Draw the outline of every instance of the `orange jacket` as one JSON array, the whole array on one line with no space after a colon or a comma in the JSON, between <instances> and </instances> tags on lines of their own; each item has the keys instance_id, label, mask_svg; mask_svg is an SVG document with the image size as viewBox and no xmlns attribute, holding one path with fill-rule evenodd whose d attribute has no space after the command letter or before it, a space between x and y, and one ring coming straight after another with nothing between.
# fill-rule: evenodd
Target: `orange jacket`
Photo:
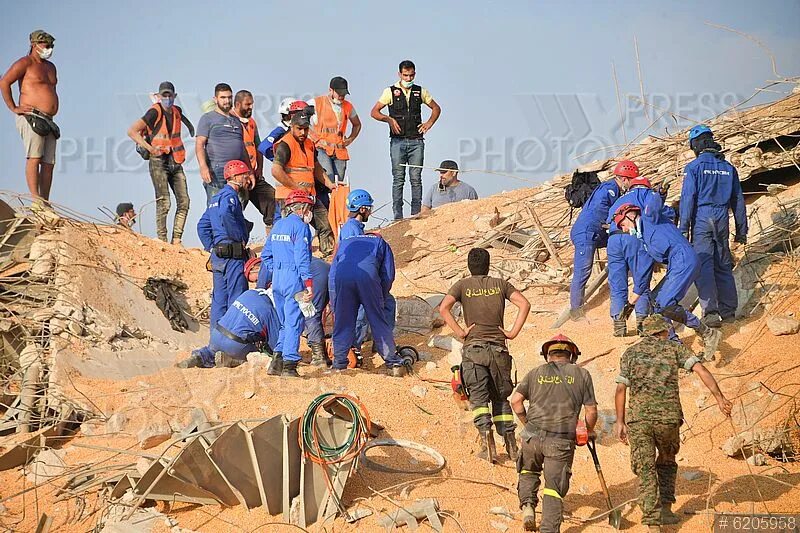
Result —
<instances>
[{"instance_id":1,"label":"orange jacket","mask_svg":"<svg viewBox=\"0 0 800 533\"><path fill-rule=\"evenodd\" d=\"M317 121L309 135L315 143L316 147L325 151L328 155L340 160L349 160L349 152L342 142L345 136L348 119L352 112L352 104L346 100L342 102L341 109L342 113L341 122L338 121L330 99L326 94L315 98L315 113L317 117Z\"/></svg>"},{"instance_id":2,"label":"orange jacket","mask_svg":"<svg viewBox=\"0 0 800 533\"><path fill-rule=\"evenodd\" d=\"M290 149L291 156L284 168L285 172L306 191L315 196L315 181L314 176L315 154L315 150L313 142L307 138L302 147L290 132L287 132L275 145L282 142L286 143ZM276 189L276 199L285 199L292 189L279 183Z\"/></svg>"},{"instance_id":3,"label":"orange jacket","mask_svg":"<svg viewBox=\"0 0 800 533\"><path fill-rule=\"evenodd\" d=\"M257 148L255 142L255 136L257 127L255 119L249 118L247 123L242 123L243 140L250 160L252 170L256 170L257 166Z\"/></svg>"},{"instance_id":4,"label":"orange jacket","mask_svg":"<svg viewBox=\"0 0 800 533\"><path fill-rule=\"evenodd\" d=\"M155 131L149 132L151 137L151 145L156 148L160 148L163 153L172 153L174 159L177 164L182 164L185 160L186 155L184 146L181 137L181 112L179 107L174 105L171 107L172 117L172 132L168 131L166 120L163 120L162 109L161 105L157 103L152 106L157 114L155 124L159 128Z\"/></svg>"}]
</instances>

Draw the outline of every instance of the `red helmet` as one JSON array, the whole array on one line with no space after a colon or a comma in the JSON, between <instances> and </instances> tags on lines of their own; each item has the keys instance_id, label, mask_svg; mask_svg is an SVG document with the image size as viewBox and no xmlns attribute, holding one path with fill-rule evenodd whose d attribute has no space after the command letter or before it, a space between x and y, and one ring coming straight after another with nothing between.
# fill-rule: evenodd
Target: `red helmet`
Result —
<instances>
[{"instance_id":1,"label":"red helmet","mask_svg":"<svg viewBox=\"0 0 800 533\"><path fill-rule=\"evenodd\" d=\"M614 214L613 219L614 223L619 227L620 222L624 219L629 212L641 213L641 209L633 203L627 203L620 206Z\"/></svg>"},{"instance_id":2,"label":"red helmet","mask_svg":"<svg viewBox=\"0 0 800 533\"><path fill-rule=\"evenodd\" d=\"M631 178L635 178L639 176L639 170L636 164L629 160L623 160L618 163L613 170L613 174L616 176Z\"/></svg>"},{"instance_id":3,"label":"red helmet","mask_svg":"<svg viewBox=\"0 0 800 533\"><path fill-rule=\"evenodd\" d=\"M257 281L258 274L260 267L262 261L260 257L254 257L247 260L244 265L244 273L245 277L249 282L253 282Z\"/></svg>"},{"instance_id":4,"label":"red helmet","mask_svg":"<svg viewBox=\"0 0 800 533\"><path fill-rule=\"evenodd\" d=\"M639 176L630 180L630 187L639 186L645 186L648 188L653 188L649 179L643 176Z\"/></svg>"},{"instance_id":5,"label":"red helmet","mask_svg":"<svg viewBox=\"0 0 800 533\"><path fill-rule=\"evenodd\" d=\"M300 203L311 205L314 205L315 201L314 197L307 192L301 189L297 189L291 191L286 198L285 203L286 207L293 204Z\"/></svg>"},{"instance_id":6,"label":"red helmet","mask_svg":"<svg viewBox=\"0 0 800 533\"><path fill-rule=\"evenodd\" d=\"M227 162L224 168L224 179L227 181L238 175L245 174L250 172L250 168L243 162L239 160L232 160Z\"/></svg>"},{"instance_id":7,"label":"red helmet","mask_svg":"<svg viewBox=\"0 0 800 533\"><path fill-rule=\"evenodd\" d=\"M541 351L541 355L545 357L547 356L550 350L560 350L569 351L572 355L572 360L576 359L581 353L576 344L569 338L563 334L559 333L547 342L543 343Z\"/></svg>"},{"instance_id":8,"label":"red helmet","mask_svg":"<svg viewBox=\"0 0 800 533\"><path fill-rule=\"evenodd\" d=\"M308 107L308 103L304 101L300 100L296 100L289 105L289 114L300 111Z\"/></svg>"}]
</instances>

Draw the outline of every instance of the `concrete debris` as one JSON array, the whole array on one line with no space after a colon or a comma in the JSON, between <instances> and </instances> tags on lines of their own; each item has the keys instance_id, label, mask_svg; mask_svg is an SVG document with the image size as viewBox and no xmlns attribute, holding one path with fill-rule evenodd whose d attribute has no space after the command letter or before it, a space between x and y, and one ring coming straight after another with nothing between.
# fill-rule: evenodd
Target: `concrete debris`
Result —
<instances>
[{"instance_id":1,"label":"concrete debris","mask_svg":"<svg viewBox=\"0 0 800 533\"><path fill-rule=\"evenodd\" d=\"M428 361L425 365L425 370L429 372L431 372L437 369L437 365L436 363L432 361Z\"/></svg>"},{"instance_id":2,"label":"concrete debris","mask_svg":"<svg viewBox=\"0 0 800 533\"><path fill-rule=\"evenodd\" d=\"M255 392L252 390L246 390L248 391L244 391L243 396L244 399L251 399L255 396Z\"/></svg>"},{"instance_id":3,"label":"concrete debris","mask_svg":"<svg viewBox=\"0 0 800 533\"><path fill-rule=\"evenodd\" d=\"M110 416L106 422L105 429L107 433L114 434L121 432L127 423L129 418L123 413L115 413Z\"/></svg>"},{"instance_id":4,"label":"concrete debris","mask_svg":"<svg viewBox=\"0 0 800 533\"><path fill-rule=\"evenodd\" d=\"M746 450L745 446L750 442L741 434L730 436L722 446L722 450L725 455L732 457L741 456L743 449Z\"/></svg>"},{"instance_id":5,"label":"concrete debris","mask_svg":"<svg viewBox=\"0 0 800 533\"><path fill-rule=\"evenodd\" d=\"M778 454L789 448L785 431L777 428L758 428L754 430L740 433L729 438L722 446L723 453L730 457L741 457L743 449L746 456L754 450L760 450L763 454L774 455Z\"/></svg>"},{"instance_id":6,"label":"concrete debris","mask_svg":"<svg viewBox=\"0 0 800 533\"><path fill-rule=\"evenodd\" d=\"M429 347L433 347L448 351L453 351L457 350L459 351L463 348L463 344L451 336L445 335L433 335L427 343Z\"/></svg>"},{"instance_id":7,"label":"concrete debris","mask_svg":"<svg viewBox=\"0 0 800 533\"><path fill-rule=\"evenodd\" d=\"M777 336L784 335L792 335L798 333L800 330L800 321L788 316L772 316L767 319L767 325L772 334Z\"/></svg>"},{"instance_id":8,"label":"concrete debris","mask_svg":"<svg viewBox=\"0 0 800 533\"><path fill-rule=\"evenodd\" d=\"M417 385L411 387L411 392L416 396L420 398L421 398L425 397L427 393L427 389L423 386Z\"/></svg>"},{"instance_id":9,"label":"concrete debris","mask_svg":"<svg viewBox=\"0 0 800 533\"><path fill-rule=\"evenodd\" d=\"M396 336L411 333L415 333L425 335L431 332L431 330L441 324L437 321L438 313L434 307L425 300L419 297L402 297L396 299L397 303L397 317L394 331Z\"/></svg>"},{"instance_id":10,"label":"concrete debris","mask_svg":"<svg viewBox=\"0 0 800 533\"><path fill-rule=\"evenodd\" d=\"M172 435L172 429L168 423L160 421L153 421L141 429L137 434L138 441L141 449L148 449L156 446L170 439Z\"/></svg>"},{"instance_id":11,"label":"concrete debris","mask_svg":"<svg viewBox=\"0 0 800 533\"><path fill-rule=\"evenodd\" d=\"M373 514L372 510L365 508L361 507L353 510L348 510L348 511L345 517L348 523L354 523Z\"/></svg>"},{"instance_id":12,"label":"concrete debris","mask_svg":"<svg viewBox=\"0 0 800 533\"><path fill-rule=\"evenodd\" d=\"M509 519L513 519L514 517L512 513L507 508L499 506L495 506L497 507L492 507L487 511L491 514L505 517Z\"/></svg>"},{"instance_id":13,"label":"concrete debris","mask_svg":"<svg viewBox=\"0 0 800 533\"><path fill-rule=\"evenodd\" d=\"M697 471L686 471L681 473L682 478L688 481L695 481L700 479L704 476L703 472Z\"/></svg>"},{"instance_id":14,"label":"concrete debris","mask_svg":"<svg viewBox=\"0 0 800 533\"><path fill-rule=\"evenodd\" d=\"M437 500L429 498L415 501L412 505L397 510L389 512L388 515L378 519L378 523L388 532L403 525L408 526L410 530L415 531L418 526L418 521L427 518L430 525L435 531L440 532L444 529L438 514L439 510L439 505Z\"/></svg>"},{"instance_id":15,"label":"concrete debris","mask_svg":"<svg viewBox=\"0 0 800 533\"><path fill-rule=\"evenodd\" d=\"M490 525L494 528L504 533L510 529L508 525L502 522L496 521L490 521Z\"/></svg>"},{"instance_id":16,"label":"concrete debris","mask_svg":"<svg viewBox=\"0 0 800 533\"><path fill-rule=\"evenodd\" d=\"M40 484L50 479L64 474L68 467L64 459L67 454L67 450L53 449L45 449L38 454L35 459L26 468L26 477L32 484Z\"/></svg>"},{"instance_id":17,"label":"concrete debris","mask_svg":"<svg viewBox=\"0 0 800 533\"><path fill-rule=\"evenodd\" d=\"M752 466L762 466L767 463L765 455L758 453L753 455L747 459L747 463Z\"/></svg>"}]
</instances>

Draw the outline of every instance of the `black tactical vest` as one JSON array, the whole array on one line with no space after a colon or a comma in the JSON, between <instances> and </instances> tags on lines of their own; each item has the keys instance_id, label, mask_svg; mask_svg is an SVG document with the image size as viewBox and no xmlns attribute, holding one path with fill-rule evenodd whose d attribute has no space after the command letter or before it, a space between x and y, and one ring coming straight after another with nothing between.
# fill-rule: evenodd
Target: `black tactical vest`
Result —
<instances>
[{"instance_id":1,"label":"black tactical vest","mask_svg":"<svg viewBox=\"0 0 800 533\"><path fill-rule=\"evenodd\" d=\"M424 136L417 130L422 123L421 107L422 105L422 87L413 84L410 90L410 97L407 101L403 90L395 86L390 86L389 88L392 94L392 103L388 106L389 110L389 115L397 121L401 129L401 133L396 134L390 130L390 137L395 138L418 139Z\"/></svg>"}]
</instances>

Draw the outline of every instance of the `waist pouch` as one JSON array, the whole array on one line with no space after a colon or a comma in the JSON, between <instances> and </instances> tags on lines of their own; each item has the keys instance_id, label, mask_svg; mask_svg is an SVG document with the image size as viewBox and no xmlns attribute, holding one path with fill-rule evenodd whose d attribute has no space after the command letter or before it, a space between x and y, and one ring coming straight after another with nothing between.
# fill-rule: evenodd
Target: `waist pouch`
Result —
<instances>
[{"instance_id":1,"label":"waist pouch","mask_svg":"<svg viewBox=\"0 0 800 533\"><path fill-rule=\"evenodd\" d=\"M55 137L56 140L60 138L60 129L51 118L35 110L33 112L25 114L25 118L33 130L36 134L45 137L51 134Z\"/></svg>"},{"instance_id":2,"label":"waist pouch","mask_svg":"<svg viewBox=\"0 0 800 533\"><path fill-rule=\"evenodd\" d=\"M234 259L242 259L247 257L247 250L244 244L240 242L234 243L225 243L216 245L213 247L213 251L217 257L225 259L231 258Z\"/></svg>"}]
</instances>

